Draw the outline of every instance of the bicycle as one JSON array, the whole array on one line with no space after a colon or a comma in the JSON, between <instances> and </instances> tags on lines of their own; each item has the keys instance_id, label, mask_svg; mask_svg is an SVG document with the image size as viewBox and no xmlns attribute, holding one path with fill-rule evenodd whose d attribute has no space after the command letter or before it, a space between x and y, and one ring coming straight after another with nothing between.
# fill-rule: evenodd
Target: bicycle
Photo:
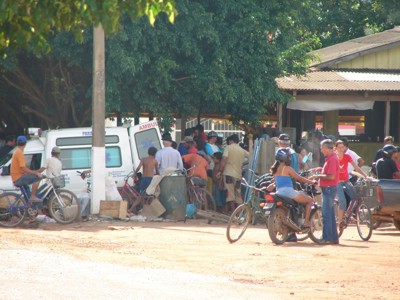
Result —
<instances>
[{"instance_id":1,"label":"bicycle","mask_svg":"<svg viewBox=\"0 0 400 300\"><path fill-rule=\"evenodd\" d=\"M355 222L359 236L363 241L367 241L371 238L373 229L373 217L370 209L365 203L365 198L369 189L368 181L360 176L354 186L354 190L353 197L344 213L342 222L338 226L338 236L340 237L343 233L346 228L353 222Z\"/></svg>"},{"instance_id":2,"label":"bicycle","mask_svg":"<svg viewBox=\"0 0 400 300\"><path fill-rule=\"evenodd\" d=\"M61 188L65 186L65 179L63 175L52 178L48 178L44 174L42 179L46 179L45 183L40 186L37 192L37 197L43 201L41 202L29 202L30 190L28 185L19 186L21 193L7 192L0 195L0 226L9 227L15 227L21 224L27 215L34 217L38 214L38 210L48 210L51 217L58 222L62 224L70 224L78 218L80 210L80 204L75 194L68 190Z\"/></svg>"},{"instance_id":3,"label":"bicycle","mask_svg":"<svg viewBox=\"0 0 400 300\"><path fill-rule=\"evenodd\" d=\"M209 211L216 211L216 203L214 198L211 193L210 193L205 189L206 183L202 178L191 176L187 173L191 170L197 166L195 165L188 169L184 169L181 171L186 178L186 184L188 199L188 203L196 205L196 209L199 209Z\"/></svg>"},{"instance_id":4,"label":"bicycle","mask_svg":"<svg viewBox=\"0 0 400 300\"><path fill-rule=\"evenodd\" d=\"M255 192L259 192L261 194L265 193L266 187L260 189L255 186L249 185L246 180L242 177L242 184L250 189L250 194L243 204L239 205L233 212L229 219L227 228L226 232L226 236L229 242L233 243L237 241L242 237L245 232L247 228L249 223L254 219L254 216L258 216L264 220L267 227L268 218L269 216L265 214L264 210L264 206L259 204L265 202L265 200L257 196ZM269 194L265 194L264 197L270 196Z\"/></svg>"},{"instance_id":5,"label":"bicycle","mask_svg":"<svg viewBox=\"0 0 400 300\"><path fill-rule=\"evenodd\" d=\"M153 199L153 195L147 195L144 189L140 194L139 190L138 183L133 180L133 175L136 173L133 171L129 172L124 178L124 185L120 188L119 189L120 194L122 198L128 201L128 213L131 213L137 206L141 204L143 206L145 203L150 204L151 200ZM131 185L129 182L130 179L132 179L135 185Z\"/></svg>"}]
</instances>

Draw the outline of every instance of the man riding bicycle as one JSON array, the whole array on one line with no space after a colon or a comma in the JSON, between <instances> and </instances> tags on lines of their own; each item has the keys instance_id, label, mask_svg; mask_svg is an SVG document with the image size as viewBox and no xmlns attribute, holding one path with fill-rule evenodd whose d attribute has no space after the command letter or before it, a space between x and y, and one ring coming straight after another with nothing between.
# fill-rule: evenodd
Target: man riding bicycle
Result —
<instances>
[{"instance_id":1,"label":"man riding bicycle","mask_svg":"<svg viewBox=\"0 0 400 300\"><path fill-rule=\"evenodd\" d=\"M28 185L32 184L32 190L29 201L32 202L42 202L42 200L36 197L36 192L38 188L40 179L42 178L41 172L43 172L44 168L41 168L37 171L29 169L26 165L24 153L23 152L27 142L26 136L17 136L17 150L13 153L10 170L11 177L14 185L19 186Z\"/></svg>"}]
</instances>

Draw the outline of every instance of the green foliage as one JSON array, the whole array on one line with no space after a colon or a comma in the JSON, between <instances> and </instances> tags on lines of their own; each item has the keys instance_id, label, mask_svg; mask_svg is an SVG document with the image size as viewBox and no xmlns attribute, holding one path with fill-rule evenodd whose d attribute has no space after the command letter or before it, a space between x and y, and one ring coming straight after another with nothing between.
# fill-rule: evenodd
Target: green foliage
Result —
<instances>
[{"instance_id":1,"label":"green foliage","mask_svg":"<svg viewBox=\"0 0 400 300\"><path fill-rule=\"evenodd\" d=\"M307 16L304 20L304 24L308 27L310 32L319 36L321 40L321 46L325 47L352 39L360 37L370 33L376 33L393 27L393 20L389 16L390 5L396 3L397 8L396 13L400 8L398 0L332 0L318 1L308 0L310 9Z\"/></svg>"},{"instance_id":2,"label":"green foliage","mask_svg":"<svg viewBox=\"0 0 400 300\"><path fill-rule=\"evenodd\" d=\"M120 19L123 14L126 14L133 18L138 18L146 14L151 24L155 23L155 18L160 12L164 12L168 15L171 22L173 21L176 13L174 9L174 0L137 0L133 1L115 0L65 0L61 1L47 0L3 0L0 6L0 51L5 51L10 48L19 48L34 49L36 53L45 53L50 50L50 46L47 41L49 37L57 32L72 31L78 40L82 41L84 32L87 28L101 23L107 35L117 30Z\"/></svg>"},{"instance_id":3,"label":"green foliage","mask_svg":"<svg viewBox=\"0 0 400 300\"><path fill-rule=\"evenodd\" d=\"M81 1L66 0L53 5L43 26L48 26L49 34L42 34L46 45L37 44L37 35L29 33L29 38L22 37L26 47L35 46L38 51L47 47L53 51L38 57L28 52L9 52L8 60L3 60L1 70L9 82L0 81L0 89L13 99L9 102L34 107L38 113L51 114L37 118L53 127L59 124L74 126L88 122L92 85L92 25L101 21L108 33L106 44L106 110L122 116L139 116L145 112L161 119L167 129L171 116L197 117L203 114L229 116L235 123L256 124L262 116L275 109L277 102L285 103L289 96L276 88L275 78L292 74L302 75L307 71L310 58L305 54L317 48L361 36L368 32L380 31L391 26L393 19L387 8L395 9L398 1L386 0L335 0L320 1L310 0L177 0L175 9L179 12L172 26L170 20L175 14L170 1ZM10 27L14 29L12 36L27 33L18 29L25 13L14 14L25 5L16 6L13 1L5 0L0 6L6 10L0 10L0 27L10 42ZM55 1L34 1L35 11L28 16L41 16L38 12ZM59 111L62 106L68 111L63 120L53 113ZM37 98L33 91L41 91L42 97L50 102L32 101ZM35 86L29 93L21 92L24 86ZM10 88L10 82L19 87L18 94ZM162 11L168 14L159 14L156 21L151 18ZM11 47L23 45L14 41ZM148 16L137 19L131 19L144 14ZM54 72L54 65L59 66L59 71ZM62 19L53 19L54 15L59 15ZM79 16L71 16L72 10ZM0 36L0 44L6 40ZM66 33L57 30L71 30ZM152 26L149 19L155 21ZM77 35L81 43L76 42Z\"/></svg>"}]
</instances>

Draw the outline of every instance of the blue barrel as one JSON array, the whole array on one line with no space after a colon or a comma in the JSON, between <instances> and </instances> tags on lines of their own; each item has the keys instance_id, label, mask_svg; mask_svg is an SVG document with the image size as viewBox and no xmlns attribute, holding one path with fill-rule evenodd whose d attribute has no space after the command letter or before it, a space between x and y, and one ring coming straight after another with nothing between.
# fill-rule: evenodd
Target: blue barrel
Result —
<instances>
[{"instance_id":1,"label":"blue barrel","mask_svg":"<svg viewBox=\"0 0 400 300\"><path fill-rule=\"evenodd\" d=\"M178 175L179 176L167 176L163 178L160 184L160 194L159 199L162 204L166 210L162 217L165 218L174 220L181 221L185 220L186 212L186 194L187 196L186 187L186 177Z\"/></svg>"}]
</instances>

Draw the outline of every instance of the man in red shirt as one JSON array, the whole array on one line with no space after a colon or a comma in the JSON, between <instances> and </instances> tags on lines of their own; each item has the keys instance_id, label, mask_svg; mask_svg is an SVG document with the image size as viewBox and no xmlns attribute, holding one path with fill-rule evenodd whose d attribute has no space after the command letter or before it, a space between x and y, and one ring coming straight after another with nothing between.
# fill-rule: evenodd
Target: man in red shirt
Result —
<instances>
[{"instance_id":1,"label":"man in red shirt","mask_svg":"<svg viewBox=\"0 0 400 300\"><path fill-rule=\"evenodd\" d=\"M321 151L325 158L325 162L322 168L313 169L322 173L312 176L313 178L318 179L322 192L322 205L323 227L323 244L338 244L339 241L334 211L334 200L337 193L337 187L339 180L339 161L334 149L334 145L333 141L329 139L326 139L320 142Z\"/></svg>"}]
</instances>

